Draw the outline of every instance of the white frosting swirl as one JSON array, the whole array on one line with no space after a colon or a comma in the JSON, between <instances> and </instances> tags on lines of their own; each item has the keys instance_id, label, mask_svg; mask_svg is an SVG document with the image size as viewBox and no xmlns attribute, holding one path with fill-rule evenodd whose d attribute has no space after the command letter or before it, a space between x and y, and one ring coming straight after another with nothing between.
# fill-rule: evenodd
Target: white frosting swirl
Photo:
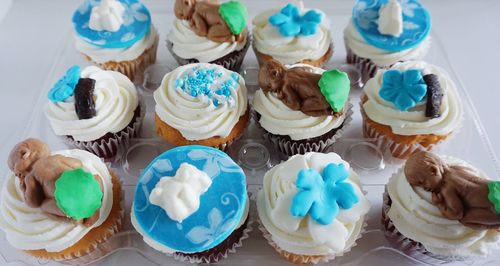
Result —
<instances>
[{"instance_id":1,"label":"white frosting swirl","mask_svg":"<svg viewBox=\"0 0 500 266\"><path fill-rule=\"evenodd\" d=\"M103 196L99 219L93 225L89 227L68 222L57 221L51 219L39 208L32 208L25 204L24 199L24 194L21 189L19 179L13 175L7 178L5 183L2 189L0 207L0 227L6 234L7 241L15 248L23 250L37 250L41 249L51 252L59 252L72 246L80 240L91 230L99 226L105 222L112 208L113 202L113 196L111 176L106 166L100 158L88 152L80 150L64 150L52 153L77 159L81 161L83 165L83 169L93 174L101 177L103 188Z\"/></svg>"},{"instance_id":2,"label":"white frosting swirl","mask_svg":"<svg viewBox=\"0 0 500 266\"><path fill-rule=\"evenodd\" d=\"M164 77L160 86L154 93L154 97L156 104L155 109L156 113L162 121L179 131L186 140L202 140L214 137L227 137L239 120L241 116L245 115L247 108L247 90L243 78L235 72L230 71L219 65L203 63L199 63L182 66L169 73ZM233 104L225 102L216 107L213 103L202 96L194 97L176 87L177 79L181 78L190 73L195 67L210 69L214 69L218 72L222 73L222 76L216 78L212 88L220 85L225 81L231 78L232 73L237 74L239 78L237 87L230 90Z\"/></svg>"},{"instance_id":3,"label":"white frosting swirl","mask_svg":"<svg viewBox=\"0 0 500 266\"><path fill-rule=\"evenodd\" d=\"M423 75L434 74L438 76L441 88L444 94L440 110L441 116L437 118L430 118L425 116L425 102L420 103L405 113L395 108L393 104L383 99L379 96L379 91L381 87L384 74L386 70L379 70L375 76L367 82L364 88L364 92L368 99L363 105L363 109L368 117L377 123L390 126L394 134L409 136L412 135L429 134L444 135L449 134L459 126L461 122L463 114L463 108L457 91L454 83L445 71L439 67L428 64L424 62L407 62L394 65L391 69L397 69L403 71L411 69L421 69Z\"/></svg>"},{"instance_id":4,"label":"white frosting swirl","mask_svg":"<svg viewBox=\"0 0 500 266\"><path fill-rule=\"evenodd\" d=\"M299 140L317 137L325 134L332 130L340 127L345 119L345 112L339 116L321 116L317 117L309 116L300 111L296 111L291 109L280 100L275 93L266 93L260 88L255 94L253 101L253 107L261 115L259 122L261 126L269 132L276 135L287 135L293 140ZM286 66L287 68L300 67L308 67L318 74L322 74L325 70L307 65L301 64Z\"/></svg>"},{"instance_id":5,"label":"white frosting swirl","mask_svg":"<svg viewBox=\"0 0 500 266\"><path fill-rule=\"evenodd\" d=\"M175 19L172 24L172 27L167 37L168 40L173 43L173 51L178 56L185 59L196 59L202 63L208 63L214 61L227 55L234 51L239 51L244 48L246 42L224 42L220 43L209 40L208 38L197 35L190 27L188 22L184 20Z\"/></svg>"},{"instance_id":6,"label":"white frosting swirl","mask_svg":"<svg viewBox=\"0 0 500 266\"><path fill-rule=\"evenodd\" d=\"M437 207L432 204L432 194L420 188L413 189L406 177L402 168L390 180L387 186L387 191L392 201L388 216L392 221L397 229L405 236L415 241L422 243L427 250L437 255L465 257L476 256L486 256L492 253L496 249L500 249L500 232L493 230L479 230L464 226L458 221L445 218ZM468 164L460 160L448 157L444 157L445 162L460 165L471 168L481 177L487 178L484 174L480 173Z\"/></svg>"},{"instance_id":7,"label":"white frosting swirl","mask_svg":"<svg viewBox=\"0 0 500 266\"><path fill-rule=\"evenodd\" d=\"M259 193L257 203L259 218L266 229L272 236L272 240L281 248L293 254L327 256L340 254L352 247L362 230L366 215L370 209L370 204L363 194L358 176L351 168L349 178L344 181L351 184L359 200L351 209L340 209L339 214L330 225L321 225L317 223L308 216L303 218L295 217L290 214L291 201L298 191L295 184L299 171L303 169L313 169L321 173L328 163L344 164L349 169L349 164L342 160L336 153L308 153L304 155L295 155L287 161L276 166L267 172L264 177L263 188Z\"/></svg>"},{"instance_id":8,"label":"white frosting swirl","mask_svg":"<svg viewBox=\"0 0 500 266\"><path fill-rule=\"evenodd\" d=\"M113 61L116 62L129 61L134 60L144 53L144 51L154 46L159 39L157 31L153 25L152 25L148 33L144 38L136 42L131 46L127 48L105 48L93 45L84 40L80 36L75 35L75 41L76 49L81 53L90 57L93 62L100 64L109 62Z\"/></svg>"},{"instance_id":9,"label":"white frosting swirl","mask_svg":"<svg viewBox=\"0 0 500 266\"><path fill-rule=\"evenodd\" d=\"M280 11L279 9L273 9L264 12L256 16L253 20L253 28L254 46L257 51L263 54L269 55L284 64L293 64L298 63L304 60L317 60L324 56L330 47L332 40L330 30L329 32L330 23L325 14L319 10L314 10L322 14L322 20L315 35L307 36L300 35L292 37L286 37L280 34L277 28L268 22L269 17ZM303 15L308 9L302 11Z\"/></svg>"},{"instance_id":10,"label":"white frosting swirl","mask_svg":"<svg viewBox=\"0 0 500 266\"><path fill-rule=\"evenodd\" d=\"M352 21L352 19L344 30L344 39L346 47L352 50L352 52L360 57L369 59L377 65L384 67L388 67L398 62L414 60L418 60L424 57L428 52L431 42L430 36L426 37L420 44L412 48L396 52L384 50L373 46L365 41L363 37L358 32L354 26Z\"/></svg>"},{"instance_id":11,"label":"white frosting swirl","mask_svg":"<svg viewBox=\"0 0 500 266\"><path fill-rule=\"evenodd\" d=\"M66 101L57 103L49 102L45 108L45 113L56 135L63 136L72 136L75 141L89 141L96 140L108 133L116 133L122 130L130 123L139 104L137 92L133 83L124 75L118 72L112 71L106 71L94 66L90 66L82 70L81 78L90 78L96 80L94 92L96 115L89 119L80 120L76 114L75 107L74 97L70 97Z\"/></svg>"}]
</instances>

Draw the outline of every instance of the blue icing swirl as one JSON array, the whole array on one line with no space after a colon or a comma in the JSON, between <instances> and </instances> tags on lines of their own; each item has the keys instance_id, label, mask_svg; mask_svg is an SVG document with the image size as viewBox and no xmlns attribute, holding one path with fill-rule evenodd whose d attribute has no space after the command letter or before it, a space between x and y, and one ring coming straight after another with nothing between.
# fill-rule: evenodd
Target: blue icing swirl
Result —
<instances>
[{"instance_id":1,"label":"blue icing swirl","mask_svg":"<svg viewBox=\"0 0 500 266\"><path fill-rule=\"evenodd\" d=\"M100 4L100 1L94 0L85 0L75 12L72 19L76 33L85 41L93 45L104 48L113 49L126 48L130 47L138 41L144 38L149 33L151 25L151 16L149 10L138 0L119 0L125 8L124 17L124 23L117 32L104 31L96 31L89 28L89 22L92 8Z\"/></svg>"},{"instance_id":2,"label":"blue icing swirl","mask_svg":"<svg viewBox=\"0 0 500 266\"><path fill-rule=\"evenodd\" d=\"M201 252L215 247L227 238L235 229L242 218L247 200L246 179L242 170L228 155L219 150L209 147L192 145L174 148L158 156L146 167L137 185L133 205L133 211L138 224L148 237L176 251L187 253ZM166 213L161 207L149 203L149 195L161 178L165 176L173 176L184 161L207 173L212 180L212 185L200 198L200 208L181 223L170 219Z\"/></svg>"},{"instance_id":3,"label":"blue icing swirl","mask_svg":"<svg viewBox=\"0 0 500 266\"><path fill-rule=\"evenodd\" d=\"M363 38L370 44L378 48L389 51L400 51L412 48L420 44L429 34L431 26L431 17L427 10L416 0L399 0L403 13L403 33L398 37L388 35L380 34L378 28L379 9L389 1L387 0L358 0L353 9L352 18L354 26Z\"/></svg>"},{"instance_id":4,"label":"blue icing swirl","mask_svg":"<svg viewBox=\"0 0 500 266\"><path fill-rule=\"evenodd\" d=\"M193 97L198 97L205 98L211 101L216 107L224 103L229 103L230 105L234 105L234 100L231 91L237 89L239 85L239 75L231 71L230 78L223 81L220 80L225 76L219 68L209 68L196 66L192 70L175 80L175 85L177 89L179 89Z\"/></svg>"}]
</instances>

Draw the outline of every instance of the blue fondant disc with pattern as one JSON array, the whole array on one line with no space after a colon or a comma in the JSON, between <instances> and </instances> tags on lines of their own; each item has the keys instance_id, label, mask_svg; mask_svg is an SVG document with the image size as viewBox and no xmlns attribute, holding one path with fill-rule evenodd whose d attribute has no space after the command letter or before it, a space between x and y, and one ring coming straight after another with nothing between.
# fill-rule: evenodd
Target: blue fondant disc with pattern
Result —
<instances>
[{"instance_id":1,"label":"blue fondant disc with pattern","mask_svg":"<svg viewBox=\"0 0 500 266\"><path fill-rule=\"evenodd\" d=\"M354 26L363 38L370 44L378 48L389 51L402 51L416 46L422 42L429 34L431 26L431 17L427 10L416 0L398 0L402 8L403 14L403 33L398 37L379 33L378 28L379 9L389 1L387 0L358 0L353 9L352 18Z\"/></svg>"},{"instance_id":2,"label":"blue fondant disc with pattern","mask_svg":"<svg viewBox=\"0 0 500 266\"><path fill-rule=\"evenodd\" d=\"M144 38L149 32L151 25L151 16L149 10L138 0L119 0L123 5L125 9L124 16L124 22L118 31L112 32L104 30L102 31L96 31L89 28L89 21L92 9L94 7L100 4L100 1L96 0L85 0L75 12L72 19L77 35L85 41L91 44L99 47L112 49L127 48Z\"/></svg>"},{"instance_id":3,"label":"blue fondant disc with pattern","mask_svg":"<svg viewBox=\"0 0 500 266\"><path fill-rule=\"evenodd\" d=\"M193 145L174 148L158 156L145 169L137 185L132 210L138 225L148 237L169 248L180 252L187 253L201 252L213 248L225 240L236 228L243 216L247 202L246 179L242 169L226 154L219 150L209 147ZM149 202L149 195L161 178L167 176L175 176L177 170L182 163L188 163L207 173L212 180L212 184L206 192L201 195L199 209L180 223L169 218L164 209Z\"/></svg>"}]
</instances>

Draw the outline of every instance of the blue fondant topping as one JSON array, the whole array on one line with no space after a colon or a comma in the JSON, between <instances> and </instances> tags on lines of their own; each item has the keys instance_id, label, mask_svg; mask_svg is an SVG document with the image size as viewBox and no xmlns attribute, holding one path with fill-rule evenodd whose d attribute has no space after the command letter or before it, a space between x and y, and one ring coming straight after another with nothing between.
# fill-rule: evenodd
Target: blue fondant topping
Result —
<instances>
[{"instance_id":1,"label":"blue fondant topping","mask_svg":"<svg viewBox=\"0 0 500 266\"><path fill-rule=\"evenodd\" d=\"M194 67L193 69L176 80L175 83L176 88L179 89L193 97L199 97L210 100L214 105L216 107L224 103L234 104L234 100L231 92L239 87L239 76L236 72L231 72L229 79L223 80L224 76L222 71L216 68Z\"/></svg>"},{"instance_id":2,"label":"blue fondant topping","mask_svg":"<svg viewBox=\"0 0 500 266\"><path fill-rule=\"evenodd\" d=\"M96 31L89 28L89 21L91 13L93 7L99 5L101 1L91 0L85 0L81 6L75 12L72 19L76 32L80 38L91 44L99 47L113 49L130 47L138 41L144 38L149 32L151 25L151 15L145 5L138 0L119 0L125 8L124 17L124 23L117 32L104 31Z\"/></svg>"},{"instance_id":3,"label":"blue fondant topping","mask_svg":"<svg viewBox=\"0 0 500 266\"><path fill-rule=\"evenodd\" d=\"M389 70L384 73L382 82L382 86L379 92L379 96L383 99L394 104L397 109L401 111L406 111L415 106L425 98L427 91L427 86L420 70L415 69L412 69L402 72L398 70Z\"/></svg>"},{"instance_id":4,"label":"blue fondant topping","mask_svg":"<svg viewBox=\"0 0 500 266\"><path fill-rule=\"evenodd\" d=\"M186 253L201 252L217 246L230 235L242 219L247 199L247 194L245 176L242 170L228 155L221 151L213 148L193 145L174 148L158 156L147 166L139 180L135 194L133 209L138 224L149 237L171 249ZM165 176L174 176L177 170L184 161L207 173L212 180L212 185L200 198L200 206L198 210L180 223L170 219L166 213L161 207L149 203L149 195L161 178Z\"/></svg>"},{"instance_id":5,"label":"blue fondant topping","mask_svg":"<svg viewBox=\"0 0 500 266\"><path fill-rule=\"evenodd\" d=\"M80 78L81 68L76 65L67 70L64 76L58 80L54 86L50 90L48 94L49 100L55 103L62 102L71 97L74 93L75 88Z\"/></svg>"},{"instance_id":6,"label":"blue fondant topping","mask_svg":"<svg viewBox=\"0 0 500 266\"><path fill-rule=\"evenodd\" d=\"M318 11L310 10L302 16L297 6L291 3L289 3L277 13L269 17L269 23L274 26L278 28L280 34L286 37L292 37L300 35L308 36L316 33L319 26L321 22L322 16Z\"/></svg>"},{"instance_id":7,"label":"blue fondant topping","mask_svg":"<svg viewBox=\"0 0 500 266\"><path fill-rule=\"evenodd\" d=\"M421 43L429 34L431 26L431 17L427 10L422 6L418 0L399 0L403 13L403 33L398 37L396 37L379 33L378 28L379 9L389 1L387 0L358 0L353 9L352 19L355 27L363 38L370 44L378 48L389 51L400 51L414 47Z\"/></svg>"},{"instance_id":8,"label":"blue fondant topping","mask_svg":"<svg viewBox=\"0 0 500 266\"><path fill-rule=\"evenodd\" d=\"M331 223L337 216L339 212L339 208L346 209L352 208L359 200L355 192L353 187L350 183L344 182L349 176L349 171L344 164L338 164L330 163L324 169L322 175L313 169L302 169L297 176L296 185L299 191L292 200L291 210L291 215L297 217L304 217L309 214L318 224L327 225Z\"/></svg>"}]
</instances>

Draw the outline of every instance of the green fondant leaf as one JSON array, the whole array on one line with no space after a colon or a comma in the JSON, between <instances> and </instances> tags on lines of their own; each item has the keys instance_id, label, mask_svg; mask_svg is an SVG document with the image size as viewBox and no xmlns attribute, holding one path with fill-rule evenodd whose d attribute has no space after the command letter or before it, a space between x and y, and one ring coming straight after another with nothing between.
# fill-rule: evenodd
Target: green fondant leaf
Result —
<instances>
[{"instance_id":1,"label":"green fondant leaf","mask_svg":"<svg viewBox=\"0 0 500 266\"><path fill-rule=\"evenodd\" d=\"M488 184L488 192L489 190L488 197L489 201L493 204L496 212L499 213L500 213L500 182L492 182Z\"/></svg>"},{"instance_id":2,"label":"green fondant leaf","mask_svg":"<svg viewBox=\"0 0 500 266\"><path fill-rule=\"evenodd\" d=\"M334 69L329 71L324 72L318 84L323 95L332 108L334 112L339 112L344 107L349 95L350 87L350 81L348 77L347 73L341 71L337 69Z\"/></svg>"},{"instance_id":3,"label":"green fondant leaf","mask_svg":"<svg viewBox=\"0 0 500 266\"><path fill-rule=\"evenodd\" d=\"M228 26L231 31L234 35L237 35L243 32L243 31L246 26L248 14L247 9L244 5L239 2L235 1L229 1L220 5L219 9L219 13Z\"/></svg>"},{"instance_id":4,"label":"green fondant leaf","mask_svg":"<svg viewBox=\"0 0 500 266\"><path fill-rule=\"evenodd\" d=\"M79 220L91 217L101 206L103 194L99 184L91 173L87 172L81 168L64 171L62 175L55 181L55 192L54 194L57 205L67 216L75 220Z\"/></svg>"}]
</instances>

